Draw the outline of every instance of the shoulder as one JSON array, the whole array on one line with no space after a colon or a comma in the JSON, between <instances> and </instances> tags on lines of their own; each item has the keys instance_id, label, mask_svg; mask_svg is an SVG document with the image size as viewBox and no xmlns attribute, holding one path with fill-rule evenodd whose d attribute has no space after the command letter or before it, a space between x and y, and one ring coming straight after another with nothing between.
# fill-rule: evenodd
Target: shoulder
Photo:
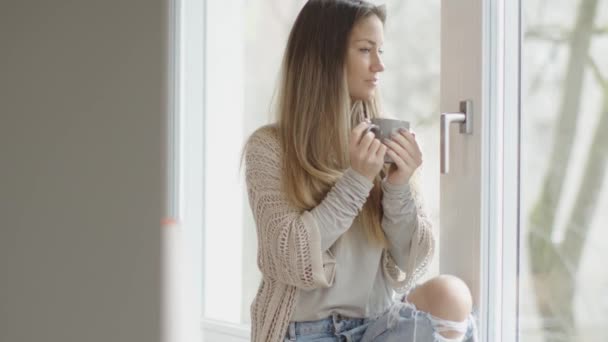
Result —
<instances>
[{"instance_id":1,"label":"shoulder","mask_svg":"<svg viewBox=\"0 0 608 342\"><path fill-rule=\"evenodd\" d=\"M254 142L274 142L278 143L279 136L278 135L278 128L276 124L268 124L258 128L251 134L247 140L247 143Z\"/></svg>"},{"instance_id":2,"label":"shoulder","mask_svg":"<svg viewBox=\"0 0 608 342\"><path fill-rule=\"evenodd\" d=\"M278 131L276 124L268 124L258 128L247 138L246 143L246 148L247 152L254 152L258 150L266 150L267 153L273 151L279 152L280 148L280 143Z\"/></svg>"},{"instance_id":3,"label":"shoulder","mask_svg":"<svg viewBox=\"0 0 608 342\"><path fill-rule=\"evenodd\" d=\"M270 124L257 128L247 139L245 145L245 153L246 163L250 164L258 162L271 160L276 162L280 162L281 152L281 146L278 131L276 124Z\"/></svg>"}]
</instances>

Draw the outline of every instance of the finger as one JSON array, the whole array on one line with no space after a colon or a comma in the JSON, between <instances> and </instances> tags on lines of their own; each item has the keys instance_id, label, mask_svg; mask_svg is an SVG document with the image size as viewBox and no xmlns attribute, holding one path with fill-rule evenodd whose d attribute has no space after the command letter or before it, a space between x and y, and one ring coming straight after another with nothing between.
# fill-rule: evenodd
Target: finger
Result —
<instances>
[{"instance_id":1,"label":"finger","mask_svg":"<svg viewBox=\"0 0 608 342\"><path fill-rule=\"evenodd\" d=\"M368 123L364 121L360 123L351 131L351 144L355 145L359 142L362 135L365 130L369 127L369 123Z\"/></svg>"},{"instance_id":2,"label":"finger","mask_svg":"<svg viewBox=\"0 0 608 342\"><path fill-rule=\"evenodd\" d=\"M414 132L404 128L399 128L398 131L401 135L405 137L406 139L412 143L415 143L415 136Z\"/></svg>"},{"instance_id":3,"label":"finger","mask_svg":"<svg viewBox=\"0 0 608 342\"><path fill-rule=\"evenodd\" d=\"M370 132L369 132L365 134L364 135L359 143L359 147L360 151L362 151L366 152L369 150L370 146L375 139L375 137L374 133Z\"/></svg>"},{"instance_id":4,"label":"finger","mask_svg":"<svg viewBox=\"0 0 608 342\"><path fill-rule=\"evenodd\" d=\"M396 153L405 161L411 166L415 168L421 164L416 162L417 160L423 158L418 158L412 154L412 152L407 148L405 148L393 140L388 139L384 142L388 148Z\"/></svg>"},{"instance_id":5,"label":"finger","mask_svg":"<svg viewBox=\"0 0 608 342\"><path fill-rule=\"evenodd\" d=\"M402 154L403 152L401 151L406 151L406 148L400 144L402 143L395 140L397 139L386 139L385 142L384 142L389 149L394 151L398 154Z\"/></svg>"},{"instance_id":6,"label":"finger","mask_svg":"<svg viewBox=\"0 0 608 342\"><path fill-rule=\"evenodd\" d=\"M415 140L412 142L402 134L396 134L391 138L395 141L398 142L400 146L407 150L410 154L412 156L416 159L419 159L421 156L421 152L419 147L416 141Z\"/></svg>"},{"instance_id":7,"label":"finger","mask_svg":"<svg viewBox=\"0 0 608 342\"><path fill-rule=\"evenodd\" d=\"M414 148L415 146L415 149L414 154L421 154L420 147L417 141L416 142L416 137L415 132L404 129L398 129L401 134L401 136L405 137L407 141L409 141Z\"/></svg>"},{"instance_id":8,"label":"finger","mask_svg":"<svg viewBox=\"0 0 608 342\"><path fill-rule=\"evenodd\" d=\"M407 148L407 146L411 146L412 144L412 142L408 140L405 136L399 133L395 132L390 135L390 139L398 143L398 144L404 148Z\"/></svg>"},{"instance_id":9,"label":"finger","mask_svg":"<svg viewBox=\"0 0 608 342\"><path fill-rule=\"evenodd\" d=\"M386 153L388 149L388 147L386 145L382 144L381 145L376 153L376 156L381 157L383 158Z\"/></svg>"},{"instance_id":10,"label":"finger","mask_svg":"<svg viewBox=\"0 0 608 342\"><path fill-rule=\"evenodd\" d=\"M418 164L417 164L415 159L408 150L404 148L400 145L398 144L394 141L389 140L387 143L388 148L394 152L403 160L409 165L413 168L417 167Z\"/></svg>"},{"instance_id":11,"label":"finger","mask_svg":"<svg viewBox=\"0 0 608 342\"><path fill-rule=\"evenodd\" d=\"M369 148L368 151L369 154L375 155L382 144L379 139L373 139L373 142L371 143Z\"/></svg>"},{"instance_id":12,"label":"finger","mask_svg":"<svg viewBox=\"0 0 608 342\"><path fill-rule=\"evenodd\" d=\"M404 170L412 172L411 171L411 169L403 159L394 151L389 149L387 153L392 159L400 170Z\"/></svg>"}]
</instances>

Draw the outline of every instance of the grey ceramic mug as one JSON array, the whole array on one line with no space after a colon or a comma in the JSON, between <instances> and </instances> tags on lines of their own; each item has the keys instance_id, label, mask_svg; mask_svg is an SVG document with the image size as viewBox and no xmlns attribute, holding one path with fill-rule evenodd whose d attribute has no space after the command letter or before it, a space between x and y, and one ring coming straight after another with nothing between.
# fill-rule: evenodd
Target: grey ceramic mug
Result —
<instances>
[{"instance_id":1,"label":"grey ceramic mug","mask_svg":"<svg viewBox=\"0 0 608 342\"><path fill-rule=\"evenodd\" d=\"M371 118L371 125L367 129L365 133L372 131L378 139L382 142L386 139L390 139L392 133L396 133L399 134L398 130L401 128L410 129L410 123L407 121L385 118ZM387 153L384 159L385 163L394 163L394 162Z\"/></svg>"}]
</instances>

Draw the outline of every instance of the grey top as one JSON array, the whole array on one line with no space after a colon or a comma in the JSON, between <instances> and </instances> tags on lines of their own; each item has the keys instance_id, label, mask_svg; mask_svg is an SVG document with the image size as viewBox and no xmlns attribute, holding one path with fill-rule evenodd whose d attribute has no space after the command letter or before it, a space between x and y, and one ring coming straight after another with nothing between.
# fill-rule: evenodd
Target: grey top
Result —
<instances>
[{"instance_id":1,"label":"grey top","mask_svg":"<svg viewBox=\"0 0 608 342\"><path fill-rule=\"evenodd\" d=\"M336 268L333 287L299 291L296 299L295 310L290 321L306 321L322 319L335 313L351 317L373 317L379 315L388 308L393 299L393 292L382 269L382 247L370 244L358 215L374 184L354 169L348 168L320 204L310 211L320 229L322 251L329 249L336 259ZM401 269L405 269L405 263L413 233L417 224L417 209L408 184L400 186L389 184L386 179L382 181L383 197L382 203L384 212L382 226L388 241L388 251Z\"/></svg>"}]
</instances>

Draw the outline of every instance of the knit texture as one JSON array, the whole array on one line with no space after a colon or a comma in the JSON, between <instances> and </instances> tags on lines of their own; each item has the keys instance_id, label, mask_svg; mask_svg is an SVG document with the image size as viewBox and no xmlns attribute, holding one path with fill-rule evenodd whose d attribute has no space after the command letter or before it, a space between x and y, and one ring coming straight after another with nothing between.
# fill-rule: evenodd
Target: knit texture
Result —
<instances>
[{"instance_id":1,"label":"knit texture","mask_svg":"<svg viewBox=\"0 0 608 342\"><path fill-rule=\"evenodd\" d=\"M257 262L262 275L262 280L255 298L251 306L251 315L252 325L251 338L253 342L279 342L284 340L287 327L294 310L295 300L300 289L309 290L332 286L335 273L335 260L331 254L323 250L320 231L315 217L310 213L294 206L282 190L281 173L282 153L278 136L273 126L264 126L251 135L245 153L247 193L256 224L258 241ZM398 292L404 292L411 288L419 277L425 272L432 258L434 246L434 239L430 222L425 212L421 201L417 200L417 191L412 191L415 204L406 206L402 209L415 210L417 226L413 233L406 260L396 260L387 248L383 252L383 269L392 287ZM386 196L391 190L391 185L382 184ZM405 265L402 270L398 265Z\"/></svg>"}]
</instances>

